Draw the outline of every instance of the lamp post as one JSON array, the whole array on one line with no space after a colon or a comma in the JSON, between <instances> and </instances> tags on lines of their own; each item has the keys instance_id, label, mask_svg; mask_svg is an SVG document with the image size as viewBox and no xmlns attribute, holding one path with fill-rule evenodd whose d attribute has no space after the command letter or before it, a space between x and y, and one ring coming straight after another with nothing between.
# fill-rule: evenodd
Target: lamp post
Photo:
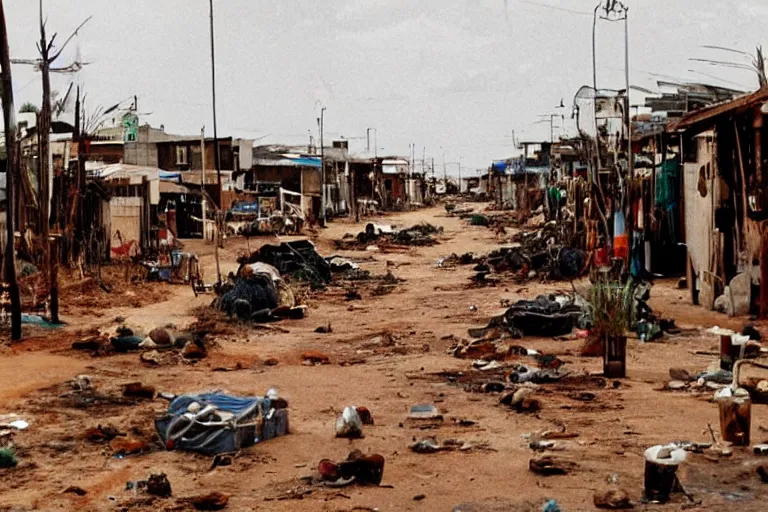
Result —
<instances>
[{"instance_id":1,"label":"lamp post","mask_svg":"<svg viewBox=\"0 0 768 512\"><path fill-rule=\"evenodd\" d=\"M324 162L324 113L327 107L321 107L319 122L320 134L320 155L321 171L322 193L322 212L323 226L326 226L327 221L326 206L326 172Z\"/></svg>"},{"instance_id":2,"label":"lamp post","mask_svg":"<svg viewBox=\"0 0 768 512\"><path fill-rule=\"evenodd\" d=\"M209 0L210 12L210 35L211 57L212 95L213 126L214 140L214 162L217 176L218 202L218 210L216 213L216 232L215 255L217 278L217 283L221 283L221 270L218 251L220 243L223 243L222 229L221 210L223 206L222 201L222 190L220 160L220 153L217 129L216 100L216 83L215 60L214 29L214 11L213 0Z\"/></svg>"},{"instance_id":3,"label":"lamp post","mask_svg":"<svg viewBox=\"0 0 768 512\"><path fill-rule=\"evenodd\" d=\"M462 191L461 170L461 161L463 158L464 157L459 157L458 168L458 175L459 189L459 193L463 192Z\"/></svg>"},{"instance_id":4,"label":"lamp post","mask_svg":"<svg viewBox=\"0 0 768 512\"><path fill-rule=\"evenodd\" d=\"M600 167L600 152L598 135L597 110L598 91L597 87L596 38L596 32L599 11L604 11L599 15L600 19L611 22L624 22L625 63L625 91L624 112L626 116L627 128L627 155L629 176L634 178L634 166L632 150L632 125L630 109L629 50L628 7L620 0L601 0L595 8L593 15L592 46L593 68L593 82L595 101L595 139L598 163Z\"/></svg>"}]
</instances>

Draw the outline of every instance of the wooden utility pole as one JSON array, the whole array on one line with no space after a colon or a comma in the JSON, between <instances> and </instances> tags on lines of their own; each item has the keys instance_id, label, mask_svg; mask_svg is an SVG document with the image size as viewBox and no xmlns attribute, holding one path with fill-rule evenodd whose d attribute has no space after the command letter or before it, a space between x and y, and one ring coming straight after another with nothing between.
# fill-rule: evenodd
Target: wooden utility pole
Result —
<instances>
[{"instance_id":1,"label":"wooden utility pole","mask_svg":"<svg viewBox=\"0 0 768 512\"><path fill-rule=\"evenodd\" d=\"M39 0L39 16L40 38L38 45L38 50L40 58L34 61L17 61L23 64L32 64L38 66L42 76L43 99L37 125L40 153L38 158L40 174L39 178L40 188L39 206L40 220L40 236L42 244L42 269L43 275L48 275L50 295L51 321L55 323L59 323L58 310L58 253L51 255L50 230L50 203L52 195L51 185L52 157L50 150L51 108L50 71L69 73L78 71L83 65L77 62L70 66L62 68L51 68L51 64L59 58L68 44L85 24L89 21L90 17L83 22L55 52L51 51L57 34L53 34L49 42L46 35L43 13L43 1Z\"/></svg>"},{"instance_id":2,"label":"wooden utility pole","mask_svg":"<svg viewBox=\"0 0 768 512\"><path fill-rule=\"evenodd\" d=\"M208 242L207 231L207 223L206 200L205 195L206 175L205 177L206 169L205 136L205 130L204 126L201 130L201 205L202 227L202 236L205 244Z\"/></svg>"},{"instance_id":3,"label":"wooden utility pole","mask_svg":"<svg viewBox=\"0 0 768 512\"><path fill-rule=\"evenodd\" d=\"M15 258L14 217L15 180L19 172L20 157L17 150L17 131L13 93L11 65L7 31L3 2L0 0L0 68L2 72L2 101L7 159L6 174L6 218L7 236L4 263L4 279L8 285L11 303L11 340L15 341L20 340L22 335L21 324L21 305L18 284L16 278Z\"/></svg>"},{"instance_id":4,"label":"wooden utility pole","mask_svg":"<svg viewBox=\"0 0 768 512\"><path fill-rule=\"evenodd\" d=\"M215 254L217 277L217 283L222 283L219 255L219 246L223 247L223 230L224 222L222 216L224 206L223 203L223 195L221 177L220 151L217 127L216 92L215 49L214 14L214 9L213 0L209 0L210 16L210 35L211 57L212 97L213 127L214 139L214 162L217 176L218 198L218 207L216 210L216 233Z\"/></svg>"},{"instance_id":5,"label":"wooden utility pole","mask_svg":"<svg viewBox=\"0 0 768 512\"><path fill-rule=\"evenodd\" d=\"M40 174L39 178L40 188L39 207L41 231L40 235L43 249L42 270L45 276L46 270L49 275L50 307L51 321L58 324L58 285L56 277L57 273L58 257L51 253L50 230L51 172L50 132L51 128L50 77L51 50L55 37L49 42L47 41L43 11L42 0L40 0L39 5L40 40L38 47L41 59L42 88L43 98L37 128L40 152L38 159Z\"/></svg>"}]
</instances>

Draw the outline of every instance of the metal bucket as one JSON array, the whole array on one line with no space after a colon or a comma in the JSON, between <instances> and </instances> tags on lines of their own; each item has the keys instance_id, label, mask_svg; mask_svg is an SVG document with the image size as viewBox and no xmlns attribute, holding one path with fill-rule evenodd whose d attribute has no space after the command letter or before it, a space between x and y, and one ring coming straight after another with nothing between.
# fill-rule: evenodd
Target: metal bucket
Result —
<instances>
[{"instance_id":1,"label":"metal bucket","mask_svg":"<svg viewBox=\"0 0 768 512\"><path fill-rule=\"evenodd\" d=\"M715 397L718 403L721 435L723 440L737 446L747 446L750 444L751 422L751 400L748 392L741 388L725 388L717 393Z\"/></svg>"},{"instance_id":2,"label":"metal bucket","mask_svg":"<svg viewBox=\"0 0 768 512\"><path fill-rule=\"evenodd\" d=\"M685 451L675 446L665 446L659 445L650 448L645 451L645 464L644 485L645 495L648 500L660 502L665 502L669 500L671 493L675 490L677 478L677 469L680 463L684 462L686 455Z\"/></svg>"}]
</instances>

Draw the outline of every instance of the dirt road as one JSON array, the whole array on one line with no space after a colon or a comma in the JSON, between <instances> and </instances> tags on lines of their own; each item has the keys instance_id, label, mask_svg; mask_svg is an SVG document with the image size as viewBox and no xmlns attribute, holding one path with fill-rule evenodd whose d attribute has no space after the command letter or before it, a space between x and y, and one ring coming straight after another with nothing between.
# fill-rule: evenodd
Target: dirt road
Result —
<instances>
[{"instance_id":1,"label":"dirt road","mask_svg":"<svg viewBox=\"0 0 768 512\"><path fill-rule=\"evenodd\" d=\"M178 498L216 490L232 495L229 510L319 511L383 510L402 511L450 510L461 503L474 505L473 511L539 510L548 499L555 499L566 512L593 510L593 492L607 489L611 474L642 510L764 510L768 492L754 472L755 459L739 449L730 457L711 460L694 453L680 469L680 479L694 502L681 497L667 505L641 505L645 448L677 440L708 441L708 423L718 430L718 411L709 392L698 395L662 391L672 366L698 373L717 358L692 353L715 350L716 340L698 331L652 343L629 342L628 378L616 384L585 379L579 384L545 385L538 391L543 409L534 415L520 414L498 404L499 394L467 392L448 376L477 374L469 361L448 356L449 336L467 337L467 328L485 323L489 317L502 311L500 300L528 298L571 285L508 282L496 287L470 288L470 267L437 268L437 258L455 253L488 251L500 243L491 230L445 216L442 207L381 218L404 226L425 221L445 228L439 245L384 254L379 251L344 252L370 271L381 275L389 270L403 280L391 294L375 297L365 290L361 301L344 301L344 290L334 287L311 296L308 318L278 324L287 332L237 329L219 337L210 357L195 365L142 366L136 354L94 358L69 350L72 331L79 326L113 326L114 316L146 329L170 323L182 326L194 320L190 309L211 301L211 296L195 298L188 287L169 287L164 301L150 306L103 311L100 317L67 318L72 327L8 349L0 360L0 402L4 411L19 413L31 423L28 431L14 434L20 464L13 470L0 470L0 510L117 510L134 496L125 483L165 471ZM154 416L165 407L163 400L127 404L115 399L74 406L66 399L69 379L86 372L101 395L118 398L121 385L136 380L174 394L223 388L234 393L260 395L275 385L290 404L291 435L260 444L237 455L230 466L211 468L211 459L187 453L155 450L147 454L115 459L108 447L83 440L85 429L107 424L151 438ZM386 457L383 487L306 488L300 478L311 473L321 458L341 460L354 448ZM564 430L579 436L559 443L565 450L557 453L578 465L566 476L540 477L527 469L533 454L522 435L540 430ZM708 328L716 324L741 328L744 319L729 319L685 304L685 294L668 281L654 286L652 306L677 317L682 327ZM526 347L559 354L574 374L602 369L599 360L575 356L581 342L525 338L519 342ZM367 406L373 413L375 426L365 428L365 438L352 441L334 438L335 416L347 405ZM411 404L435 403L446 418L442 426L431 430L412 429L404 421ZM428 436L466 441L475 449L428 454L412 453L407 445ZM331 241L362 227L336 221L315 240L322 255L335 253ZM754 405L752 423L754 442L768 440L768 409ZM330 357L331 365L302 366L301 352L319 350ZM236 267L235 256L246 244L237 240L222 253L224 273ZM133 502L127 510L171 510L176 501ZM191 244L202 252L209 280L213 270L210 250ZM317 334L314 328L331 322L333 333ZM70 486L81 487L87 494L61 493ZM262 364L268 357L278 360L276 367Z\"/></svg>"}]
</instances>

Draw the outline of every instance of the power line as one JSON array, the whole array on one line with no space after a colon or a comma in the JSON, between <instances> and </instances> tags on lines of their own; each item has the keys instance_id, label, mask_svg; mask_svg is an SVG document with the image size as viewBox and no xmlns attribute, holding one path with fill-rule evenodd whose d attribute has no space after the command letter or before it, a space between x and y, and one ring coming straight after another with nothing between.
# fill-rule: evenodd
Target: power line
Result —
<instances>
[{"instance_id":1,"label":"power line","mask_svg":"<svg viewBox=\"0 0 768 512\"><path fill-rule=\"evenodd\" d=\"M531 0L514 0L518 2L558 11L565 12L572 14L583 15L593 17L593 12L579 11L575 10L552 5Z\"/></svg>"}]
</instances>

